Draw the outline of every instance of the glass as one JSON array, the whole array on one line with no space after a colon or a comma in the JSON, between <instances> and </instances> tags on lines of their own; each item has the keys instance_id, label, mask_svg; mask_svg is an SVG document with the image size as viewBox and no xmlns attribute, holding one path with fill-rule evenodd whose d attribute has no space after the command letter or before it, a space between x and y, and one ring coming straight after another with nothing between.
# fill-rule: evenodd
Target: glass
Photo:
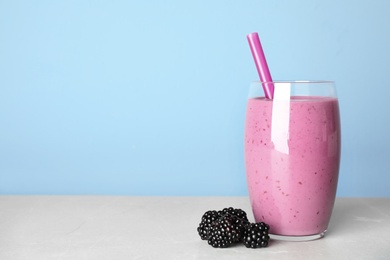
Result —
<instances>
[{"instance_id":1,"label":"glass","mask_svg":"<svg viewBox=\"0 0 390 260\"><path fill-rule=\"evenodd\" d=\"M339 106L334 82L328 81L281 81L266 83L274 85L274 100L265 99L261 82L253 82L250 86L245 125L245 162L248 190L253 212L256 222L264 222L270 225L271 238L294 241L304 241L316 239L323 237L328 227L335 200L339 172L341 140Z\"/></svg>"}]
</instances>

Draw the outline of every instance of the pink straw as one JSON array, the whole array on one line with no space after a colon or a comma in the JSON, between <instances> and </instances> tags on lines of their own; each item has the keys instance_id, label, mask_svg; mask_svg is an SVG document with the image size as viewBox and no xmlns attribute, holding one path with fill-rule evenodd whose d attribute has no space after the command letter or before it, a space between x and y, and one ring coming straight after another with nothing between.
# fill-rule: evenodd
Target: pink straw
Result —
<instances>
[{"instance_id":1,"label":"pink straw","mask_svg":"<svg viewBox=\"0 0 390 260\"><path fill-rule=\"evenodd\" d=\"M273 99L274 89L274 87L272 83L266 84L264 84L264 82L272 82L272 78L269 70L263 50L260 41L257 31L248 35L247 36L248 41L254 60L260 79L261 82L263 82L263 87L264 91L265 97L269 99Z\"/></svg>"}]
</instances>

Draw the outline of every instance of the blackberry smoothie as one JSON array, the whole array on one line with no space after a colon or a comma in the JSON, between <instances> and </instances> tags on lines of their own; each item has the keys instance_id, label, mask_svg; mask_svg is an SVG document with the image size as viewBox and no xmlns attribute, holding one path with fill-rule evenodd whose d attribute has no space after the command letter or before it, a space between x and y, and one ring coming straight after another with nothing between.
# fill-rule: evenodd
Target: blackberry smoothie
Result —
<instances>
[{"instance_id":1,"label":"blackberry smoothie","mask_svg":"<svg viewBox=\"0 0 390 260\"><path fill-rule=\"evenodd\" d=\"M256 222L264 222L270 225L270 233L283 236L311 236L321 234L321 238L327 229L332 212L336 194L340 160L340 122L338 101L336 97L316 96L293 96L283 100L271 100L260 97L248 98L245 128L245 160L248 188L252 208Z\"/></svg>"}]
</instances>

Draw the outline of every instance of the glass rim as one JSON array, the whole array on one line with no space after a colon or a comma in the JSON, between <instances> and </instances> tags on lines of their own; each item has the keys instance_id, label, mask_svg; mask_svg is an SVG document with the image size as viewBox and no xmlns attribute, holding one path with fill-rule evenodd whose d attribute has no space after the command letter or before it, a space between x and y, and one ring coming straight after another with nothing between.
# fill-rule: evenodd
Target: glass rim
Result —
<instances>
[{"instance_id":1,"label":"glass rim","mask_svg":"<svg viewBox=\"0 0 390 260\"><path fill-rule=\"evenodd\" d=\"M283 83L302 84L335 84L335 81L329 80L283 80L265 81L256 80L251 82L254 82L252 83L265 84L274 84Z\"/></svg>"}]
</instances>

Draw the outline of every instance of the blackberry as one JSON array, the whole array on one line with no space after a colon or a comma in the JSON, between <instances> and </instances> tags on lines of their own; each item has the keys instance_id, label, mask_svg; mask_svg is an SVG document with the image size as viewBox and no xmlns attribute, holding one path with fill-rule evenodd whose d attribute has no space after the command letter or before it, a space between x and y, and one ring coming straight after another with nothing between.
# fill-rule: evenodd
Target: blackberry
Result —
<instances>
[{"instance_id":1,"label":"blackberry","mask_svg":"<svg viewBox=\"0 0 390 260\"><path fill-rule=\"evenodd\" d=\"M208 244L216 248L224 248L228 247L239 240L240 234L237 230L236 225L235 227L236 217L231 215L227 214L217 220L213 222L210 228L209 233Z\"/></svg>"},{"instance_id":2,"label":"blackberry","mask_svg":"<svg viewBox=\"0 0 390 260\"><path fill-rule=\"evenodd\" d=\"M248 220L246 212L240 209L236 209L232 207L228 207L230 208L225 208L217 213L221 216L228 214L233 215L247 222L248 222Z\"/></svg>"},{"instance_id":3,"label":"blackberry","mask_svg":"<svg viewBox=\"0 0 390 260\"><path fill-rule=\"evenodd\" d=\"M255 248L266 247L268 246L268 242L270 238L268 234L269 230L269 225L268 225L263 222L258 222L260 223L252 223L246 226L244 229L242 240L243 244L248 248Z\"/></svg>"},{"instance_id":4,"label":"blackberry","mask_svg":"<svg viewBox=\"0 0 390 260\"><path fill-rule=\"evenodd\" d=\"M236 242L241 242L241 240L245 226L247 226L249 223L246 212L240 209L236 209L232 207L228 207L230 208L225 208L222 210L218 211L218 213L220 216L224 216L228 215L232 216L232 217L234 224L236 230L239 235Z\"/></svg>"},{"instance_id":5,"label":"blackberry","mask_svg":"<svg viewBox=\"0 0 390 260\"><path fill-rule=\"evenodd\" d=\"M242 240L245 228L249 225L250 225L250 223L249 221L238 217L233 215L229 215L231 216L233 221L234 227L235 228L238 235L236 242L242 242Z\"/></svg>"},{"instance_id":6,"label":"blackberry","mask_svg":"<svg viewBox=\"0 0 390 260\"><path fill-rule=\"evenodd\" d=\"M219 218L219 215L217 211L213 210L208 210L210 211L205 212L201 219L201 223L199 225L197 229L198 233L202 240L207 240L209 237L209 232L211 224Z\"/></svg>"}]
</instances>

